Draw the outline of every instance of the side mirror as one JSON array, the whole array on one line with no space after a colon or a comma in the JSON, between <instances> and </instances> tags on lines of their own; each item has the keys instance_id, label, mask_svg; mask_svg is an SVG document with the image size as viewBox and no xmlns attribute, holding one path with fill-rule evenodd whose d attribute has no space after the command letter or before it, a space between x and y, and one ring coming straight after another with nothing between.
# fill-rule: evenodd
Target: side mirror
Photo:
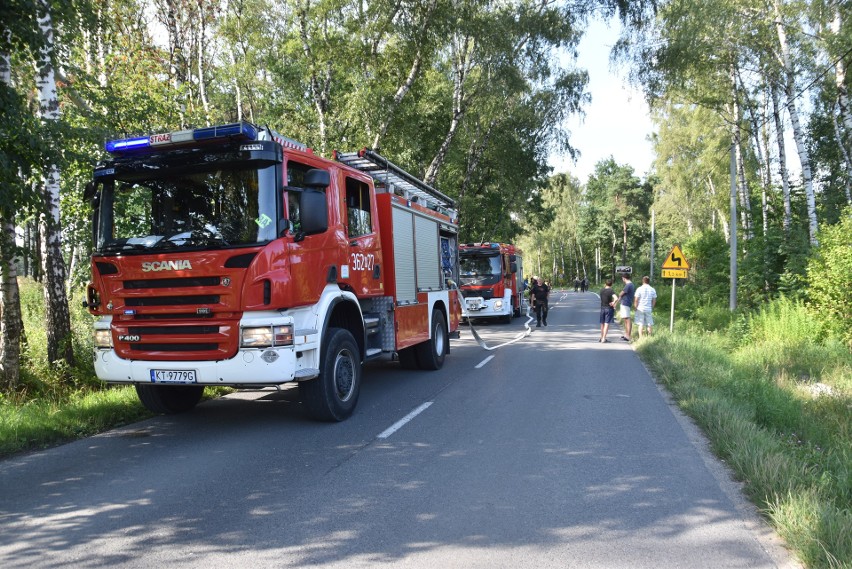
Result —
<instances>
[{"instance_id":1,"label":"side mirror","mask_svg":"<svg viewBox=\"0 0 852 569\"><path fill-rule=\"evenodd\" d=\"M511 262L510 265L510 270L512 274L517 273L518 269L517 264L516 262ZM511 256L514 257L514 256L515 255Z\"/></svg>"},{"instance_id":2,"label":"side mirror","mask_svg":"<svg viewBox=\"0 0 852 569\"><path fill-rule=\"evenodd\" d=\"M510 263L515 263L516 261L516 256L515 254L511 254L510 253L509 258ZM515 272L514 270L513 272Z\"/></svg>"},{"instance_id":3,"label":"side mirror","mask_svg":"<svg viewBox=\"0 0 852 569\"><path fill-rule=\"evenodd\" d=\"M322 233L328 229L328 208L325 193L314 190L306 190L299 193L299 201L301 216L301 226L300 231L307 235ZM307 181L307 175L311 172L323 172L328 180L328 173L320 170L311 170L306 175L306 183Z\"/></svg>"},{"instance_id":4,"label":"side mirror","mask_svg":"<svg viewBox=\"0 0 852 569\"><path fill-rule=\"evenodd\" d=\"M311 169L306 172L304 176L303 185L307 188L327 188L330 184L330 175L328 171L320 169Z\"/></svg>"}]
</instances>

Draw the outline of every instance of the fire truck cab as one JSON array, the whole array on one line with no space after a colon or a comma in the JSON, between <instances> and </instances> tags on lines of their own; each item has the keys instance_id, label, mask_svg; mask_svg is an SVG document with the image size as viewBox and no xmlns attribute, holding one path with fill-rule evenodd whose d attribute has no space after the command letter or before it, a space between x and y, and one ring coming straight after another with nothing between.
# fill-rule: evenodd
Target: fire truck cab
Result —
<instances>
[{"instance_id":1,"label":"fire truck cab","mask_svg":"<svg viewBox=\"0 0 852 569\"><path fill-rule=\"evenodd\" d=\"M104 382L134 385L142 403L156 413L178 413L196 406L206 385L258 388L298 381L301 398L311 417L337 422L353 414L359 395L363 361L395 353L405 368L440 369L460 319L460 305L452 285L458 274L455 202L371 151L337 155L337 160L323 159L306 147L267 128L240 123L108 141L106 148L112 158L98 165L88 190L94 207L92 274L85 305L97 319L94 325L96 374Z\"/></svg>"},{"instance_id":2,"label":"fire truck cab","mask_svg":"<svg viewBox=\"0 0 852 569\"><path fill-rule=\"evenodd\" d=\"M509 322L514 317L520 316L525 305L523 295L523 268L521 251L511 244L485 242L462 244L459 248L460 278L460 289L464 298L468 318L494 318Z\"/></svg>"}]
</instances>

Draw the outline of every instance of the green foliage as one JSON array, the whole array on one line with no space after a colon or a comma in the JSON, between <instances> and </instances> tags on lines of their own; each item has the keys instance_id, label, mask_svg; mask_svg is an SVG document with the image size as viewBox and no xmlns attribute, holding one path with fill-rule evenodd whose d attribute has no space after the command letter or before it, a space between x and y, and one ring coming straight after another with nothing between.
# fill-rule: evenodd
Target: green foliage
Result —
<instances>
[{"instance_id":1,"label":"green foliage","mask_svg":"<svg viewBox=\"0 0 852 569\"><path fill-rule=\"evenodd\" d=\"M141 405L132 386L92 391L65 392L60 396L47 396L25 400L13 397L0 398L0 457L22 451L36 449L95 434L104 430L141 420L152 415Z\"/></svg>"},{"instance_id":2,"label":"green foliage","mask_svg":"<svg viewBox=\"0 0 852 569\"><path fill-rule=\"evenodd\" d=\"M721 233L707 229L694 235L683 243L682 249L690 264L690 287L697 287L705 298L727 302L730 288L730 248Z\"/></svg>"},{"instance_id":3,"label":"green foliage","mask_svg":"<svg viewBox=\"0 0 852 569\"><path fill-rule=\"evenodd\" d=\"M852 207L848 207L843 211L841 223L823 228L819 236L820 243L808 265L807 271L809 288L808 293L808 303L852 347L852 330L849 325L852 320L852 302L849 291L849 281L852 274L852 246L849 239L852 234Z\"/></svg>"},{"instance_id":4,"label":"green foliage","mask_svg":"<svg viewBox=\"0 0 852 569\"><path fill-rule=\"evenodd\" d=\"M42 285L29 279L19 279L21 308L27 342L22 357L26 364L22 372L18 395L27 398L51 398L59 401L63 396L84 389L99 388L103 385L95 378L92 357L92 317L82 307L82 297L71 297L71 318L72 342L76 363L72 369L66 369L55 362L48 362L47 354L44 305Z\"/></svg>"},{"instance_id":5,"label":"green foliage","mask_svg":"<svg viewBox=\"0 0 852 569\"><path fill-rule=\"evenodd\" d=\"M852 423L852 356L846 346L826 334L823 324L800 303L782 300L769 302L759 312L737 316L729 328L708 333L696 319L672 336L663 331L637 345L641 355L683 407L709 435L715 451L731 466L747 492L808 567L839 567L852 561L852 516L848 513L852 497Z\"/></svg>"}]
</instances>

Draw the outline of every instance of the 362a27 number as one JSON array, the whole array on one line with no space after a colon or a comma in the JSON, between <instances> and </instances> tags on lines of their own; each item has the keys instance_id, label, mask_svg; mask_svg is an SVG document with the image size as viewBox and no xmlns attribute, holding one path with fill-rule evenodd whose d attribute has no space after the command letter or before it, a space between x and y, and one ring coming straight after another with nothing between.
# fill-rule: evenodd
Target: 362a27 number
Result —
<instances>
[{"instance_id":1,"label":"362a27 number","mask_svg":"<svg viewBox=\"0 0 852 569\"><path fill-rule=\"evenodd\" d=\"M351 253L350 258L352 270L357 271L368 271L373 270L374 264L374 254Z\"/></svg>"}]
</instances>

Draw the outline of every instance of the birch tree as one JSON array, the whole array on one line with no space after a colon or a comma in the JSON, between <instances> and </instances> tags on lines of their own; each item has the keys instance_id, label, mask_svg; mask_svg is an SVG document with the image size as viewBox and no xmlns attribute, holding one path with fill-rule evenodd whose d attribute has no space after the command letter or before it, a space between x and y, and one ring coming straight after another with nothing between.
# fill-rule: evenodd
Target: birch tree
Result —
<instances>
[{"instance_id":1,"label":"birch tree","mask_svg":"<svg viewBox=\"0 0 852 569\"><path fill-rule=\"evenodd\" d=\"M66 274L61 245L60 202L60 171L56 154L51 152L43 168L41 192L43 203L43 212L40 218L41 247L43 252L42 263L46 319L48 360L52 362L63 360L69 365L73 365L74 360L68 303L65 287ZM54 31L50 7L46 0L40 0L38 24L45 40L38 53L37 72L37 87L39 95L39 110L42 124L46 132L56 132L59 119L59 104L54 69Z\"/></svg>"},{"instance_id":2,"label":"birch tree","mask_svg":"<svg viewBox=\"0 0 852 569\"><path fill-rule=\"evenodd\" d=\"M797 70L794 65L790 44L788 40L787 31L789 26L783 4L783 0L773 0L773 4L779 51L779 62L781 66L783 75L782 79L784 92L786 96L786 106L791 122L794 137L801 165L803 182L807 207L809 238L811 245L816 245L818 228L813 180L810 157L800 119L797 105L796 80Z\"/></svg>"}]
</instances>

